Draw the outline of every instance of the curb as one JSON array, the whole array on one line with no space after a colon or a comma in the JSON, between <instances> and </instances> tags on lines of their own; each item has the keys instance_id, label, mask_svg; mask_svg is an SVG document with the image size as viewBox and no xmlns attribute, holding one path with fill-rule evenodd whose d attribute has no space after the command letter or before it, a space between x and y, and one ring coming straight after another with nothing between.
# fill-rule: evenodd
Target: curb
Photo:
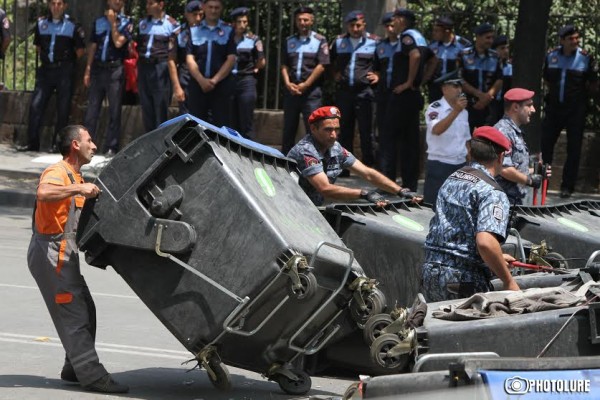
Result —
<instances>
[{"instance_id":1,"label":"curb","mask_svg":"<svg viewBox=\"0 0 600 400\"><path fill-rule=\"evenodd\" d=\"M22 208L28 208L32 209L35 201L35 194L28 191L23 191L12 189L0 189L0 206L4 206Z\"/></svg>"}]
</instances>

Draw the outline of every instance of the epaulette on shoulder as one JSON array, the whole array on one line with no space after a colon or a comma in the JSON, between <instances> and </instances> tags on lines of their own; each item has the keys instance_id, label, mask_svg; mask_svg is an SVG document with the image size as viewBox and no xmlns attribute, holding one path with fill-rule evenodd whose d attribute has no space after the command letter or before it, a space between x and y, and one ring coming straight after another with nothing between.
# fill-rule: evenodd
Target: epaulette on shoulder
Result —
<instances>
[{"instance_id":1,"label":"epaulette on shoulder","mask_svg":"<svg viewBox=\"0 0 600 400\"><path fill-rule=\"evenodd\" d=\"M458 42L466 48L468 47L472 47L472 42L465 38L459 35Z\"/></svg>"},{"instance_id":2,"label":"epaulette on shoulder","mask_svg":"<svg viewBox=\"0 0 600 400\"><path fill-rule=\"evenodd\" d=\"M336 36L336 39L341 39L345 38L346 34L340 34Z\"/></svg>"},{"instance_id":3,"label":"epaulette on shoulder","mask_svg":"<svg viewBox=\"0 0 600 400\"><path fill-rule=\"evenodd\" d=\"M579 49L580 53L583 55L588 55L589 53L586 49L580 48Z\"/></svg>"},{"instance_id":4,"label":"epaulette on shoulder","mask_svg":"<svg viewBox=\"0 0 600 400\"><path fill-rule=\"evenodd\" d=\"M314 37L318 40L326 40L325 36L324 36L320 34L315 32Z\"/></svg>"},{"instance_id":5,"label":"epaulette on shoulder","mask_svg":"<svg viewBox=\"0 0 600 400\"><path fill-rule=\"evenodd\" d=\"M254 40L258 38L258 36L253 33L249 32L245 34L248 39Z\"/></svg>"},{"instance_id":6,"label":"epaulette on shoulder","mask_svg":"<svg viewBox=\"0 0 600 400\"><path fill-rule=\"evenodd\" d=\"M295 37L295 35L291 35L287 37L286 40L287 41L288 41L293 38Z\"/></svg>"},{"instance_id":7,"label":"epaulette on shoulder","mask_svg":"<svg viewBox=\"0 0 600 400\"><path fill-rule=\"evenodd\" d=\"M433 108L439 108L441 105L442 104L438 101L436 101L432 103L431 106Z\"/></svg>"},{"instance_id":8,"label":"epaulette on shoulder","mask_svg":"<svg viewBox=\"0 0 600 400\"><path fill-rule=\"evenodd\" d=\"M559 51L560 50L560 46L558 46L553 48L552 48L548 50L548 54L552 53L556 51Z\"/></svg>"},{"instance_id":9,"label":"epaulette on shoulder","mask_svg":"<svg viewBox=\"0 0 600 400\"><path fill-rule=\"evenodd\" d=\"M167 17L168 22L172 24L173 25L177 25L179 24L177 20L169 15Z\"/></svg>"},{"instance_id":10,"label":"epaulette on shoulder","mask_svg":"<svg viewBox=\"0 0 600 400\"><path fill-rule=\"evenodd\" d=\"M47 18L47 16L43 15L38 17L38 21L40 21Z\"/></svg>"},{"instance_id":11,"label":"epaulette on shoulder","mask_svg":"<svg viewBox=\"0 0 600 400\"><path fill-rule=\"evenodd\" d=\"M379 36L375 34L369 33L367 36L367 38L372 40L379 41L380 39L380 37Z\"/></svg>"},{"instance_id":12,"label":"epaulette on shoulder","mask_svg":"<svg viewBox=\"0 0 600 400\"><path fill-rule=\"evenodd\" d=\"M466 55L467 54L471 54L475 51L473 46L469 47L468 47L461 50L461 53Z\"/></svg>"}]
</instances>

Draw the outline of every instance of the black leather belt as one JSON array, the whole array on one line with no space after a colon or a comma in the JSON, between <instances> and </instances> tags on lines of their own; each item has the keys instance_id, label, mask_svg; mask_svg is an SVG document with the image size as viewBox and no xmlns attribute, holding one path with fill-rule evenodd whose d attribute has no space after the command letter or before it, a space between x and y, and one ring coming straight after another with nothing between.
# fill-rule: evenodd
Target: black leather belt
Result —
<instances>
[{"instance_id":1,"label":"black leather belt","mask_svg":"<svg viewBox=\"0 0 600 400\"><path fill-rule=\"evenodd\" d=\"M168 61L168 58L163 59L153 58L148 58L140 57L138 60L139 63L146 64L157 64Z\"/></svg>"},{"instance_id":2,"label":"black leather belt","mask_svg":"<svg viewBox=\"0 0 600 400\"><path fill-rule=\"evenodd\" d=\"M71 66L73 65L73 61L56 61L58 62L46 63L42 64L42 67L47 68L58 68L66 66Z\"/></svg>"},{"instance_id":3,"label":"black leather belt","mask_svg":"<svg viewBox=\"0 0 600 400\"><path fill-rule=\"evenodd\" d=\"M94 61L93 66L95 67L108 69L109 68L113 68L121 66L123 64L122 60L115 60L113 61L104 61L106 62L98 61Z\"/></svg>"}]
</instances>

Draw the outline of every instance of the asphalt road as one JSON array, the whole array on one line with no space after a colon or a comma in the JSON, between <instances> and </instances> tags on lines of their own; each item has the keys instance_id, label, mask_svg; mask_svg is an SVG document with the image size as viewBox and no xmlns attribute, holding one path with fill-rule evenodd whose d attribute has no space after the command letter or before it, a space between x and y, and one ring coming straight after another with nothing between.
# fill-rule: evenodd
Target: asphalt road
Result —
<instances>
[{"instance_id":1,"label":"asphalt road","mask_svg":"<svg viewBox=\"0 0 600 400\"><path fill-rule=\"evenodd\" d=\"M64 357L64 352L38 289L27 267L26 254L31 232L30 210L0 206L0 253L2 257L0 279L0 352L2 359L0 363L0 399L45 399L107 399L116 398L141 399L205 400L236 399L241 400L331 398L339 397L350 384L350 380L314 376L311 392L302 397L285 395L276 383L267 381L257 373L230 367L233 389L228 392L220 392L211 385L204 370L187 372L189 366L181 364L192 356L168 331L116 273L110 267L105 271L82 264L82 270L95 300L98 316L97 348L101 361L117 380L130 386L130 392L124 395L110 396L86 392L77 385L68 384L60 380L59 375Z\"/></svg>"}]
</instances>

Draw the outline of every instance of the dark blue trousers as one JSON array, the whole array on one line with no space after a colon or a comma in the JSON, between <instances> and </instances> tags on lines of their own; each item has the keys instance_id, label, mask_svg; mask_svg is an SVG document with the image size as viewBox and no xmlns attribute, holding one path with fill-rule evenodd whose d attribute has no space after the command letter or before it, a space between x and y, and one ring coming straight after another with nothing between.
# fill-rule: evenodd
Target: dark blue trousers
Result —
<instances>
[{"instance_id":1,"label":"dark blue trousers","mask_svg":"<svg viewBox=\"0 0 600 400\"><path fill-rule=\"evenodd\" d=\"M314 86L301 96L293 96L285 89L283 102L284 118L284 124L282 142L282 153L287 154L295 144L295 137L297 132L300 114L302 114L306 131L306 133L310 133L310 128L308 122L308 118L313 111L322 106L322 92L320 86Z\"/></svg>"},{"instance_id":2,"label":"dark blue trousers","mask_svg":"<svg viewBox=\"0 0 600 400\"><path fill-rule=\"evenodd\" d=\"M339 142L343 147L352 152L355 127L355 122L358 122L362 156L362 162L369 166L373 166L375 162L373 146L373 108L374 94L372 88L367 86L361 88L344 86L339 88L336 94L337 105L341 113L341 125Z\"/></svg>"},{"instance_id":3,"label":"dark blue trousers","mask_svg":"<svg viewBox=\"0 0 600 400\"><path fill-rule=\"evenodd\" d=\"M240 76L234 76L235 86L234 90L232 120L232 127L245 137L254 140L256 139L253 124L254 120L254 112L256 105L257 96L256 79L253 75L242 75Z\"/></svg>"},{"instance_id":4,"label":"dark blue trousers","mask_svg":"<svg viewBox=\"0 0 600 400\"><path fill-rule=\"evenodd\" d=\"M96 133L98 119L101 111L102 103L105 97L108 99L109 111L109 121L103 147L103 152L110 150L117 152L119 149L119 142L121 135L121 111L124 83L124 70L122 65L111 67L102 67L92 64L90 86L88 96L88 106L84 120L84 125L87 129L95 142L97 137Z\"/></svg>"},{"instance_id":5,"label":"dark blue trousers","mask_svg":"<svg viewBox=\"0 0 600 400\"><path fill-rule=\"evenodd\" d=\"M148 63L138 60L138 89L144 125L146 132L152 131L168 119L168 108L170 104L172 95L172 90L167 61L163 61L156 63Z\"/></svg>"},{"instance_id":6,"label":"dark blue trousers","mask_svg":"<svg viewBox=\"0 0 600 400\"><path fill-rule=\"evenodd\" d=\"M68 124L73 88L73 80L74 64L70 62L64 62L54 67L47 67L43 66L39 67L36 73L36 80L29 111L28 138L28 143L32 150L39 150L40 142L40 130L45 111L48 101L53 93L56 93L56 106L57 104L55 129L52 141L53 146L56 142L56 138L59 131Z\"/></svg>"},{"instance_id":7,"label":"dark blue trousers","mask_svg":"<svg viewBox=\"0 0 600 400\"><path fill-rule=\"evenodd\" d=\"M218 127L226 126L231 127L231 108L234 85L234 81L232 77L228 76L217 84L214 89L205 94L195 79L191 79L188 87L189 99L188 106L191 114Z\"/></svg>"}]
</instances>

